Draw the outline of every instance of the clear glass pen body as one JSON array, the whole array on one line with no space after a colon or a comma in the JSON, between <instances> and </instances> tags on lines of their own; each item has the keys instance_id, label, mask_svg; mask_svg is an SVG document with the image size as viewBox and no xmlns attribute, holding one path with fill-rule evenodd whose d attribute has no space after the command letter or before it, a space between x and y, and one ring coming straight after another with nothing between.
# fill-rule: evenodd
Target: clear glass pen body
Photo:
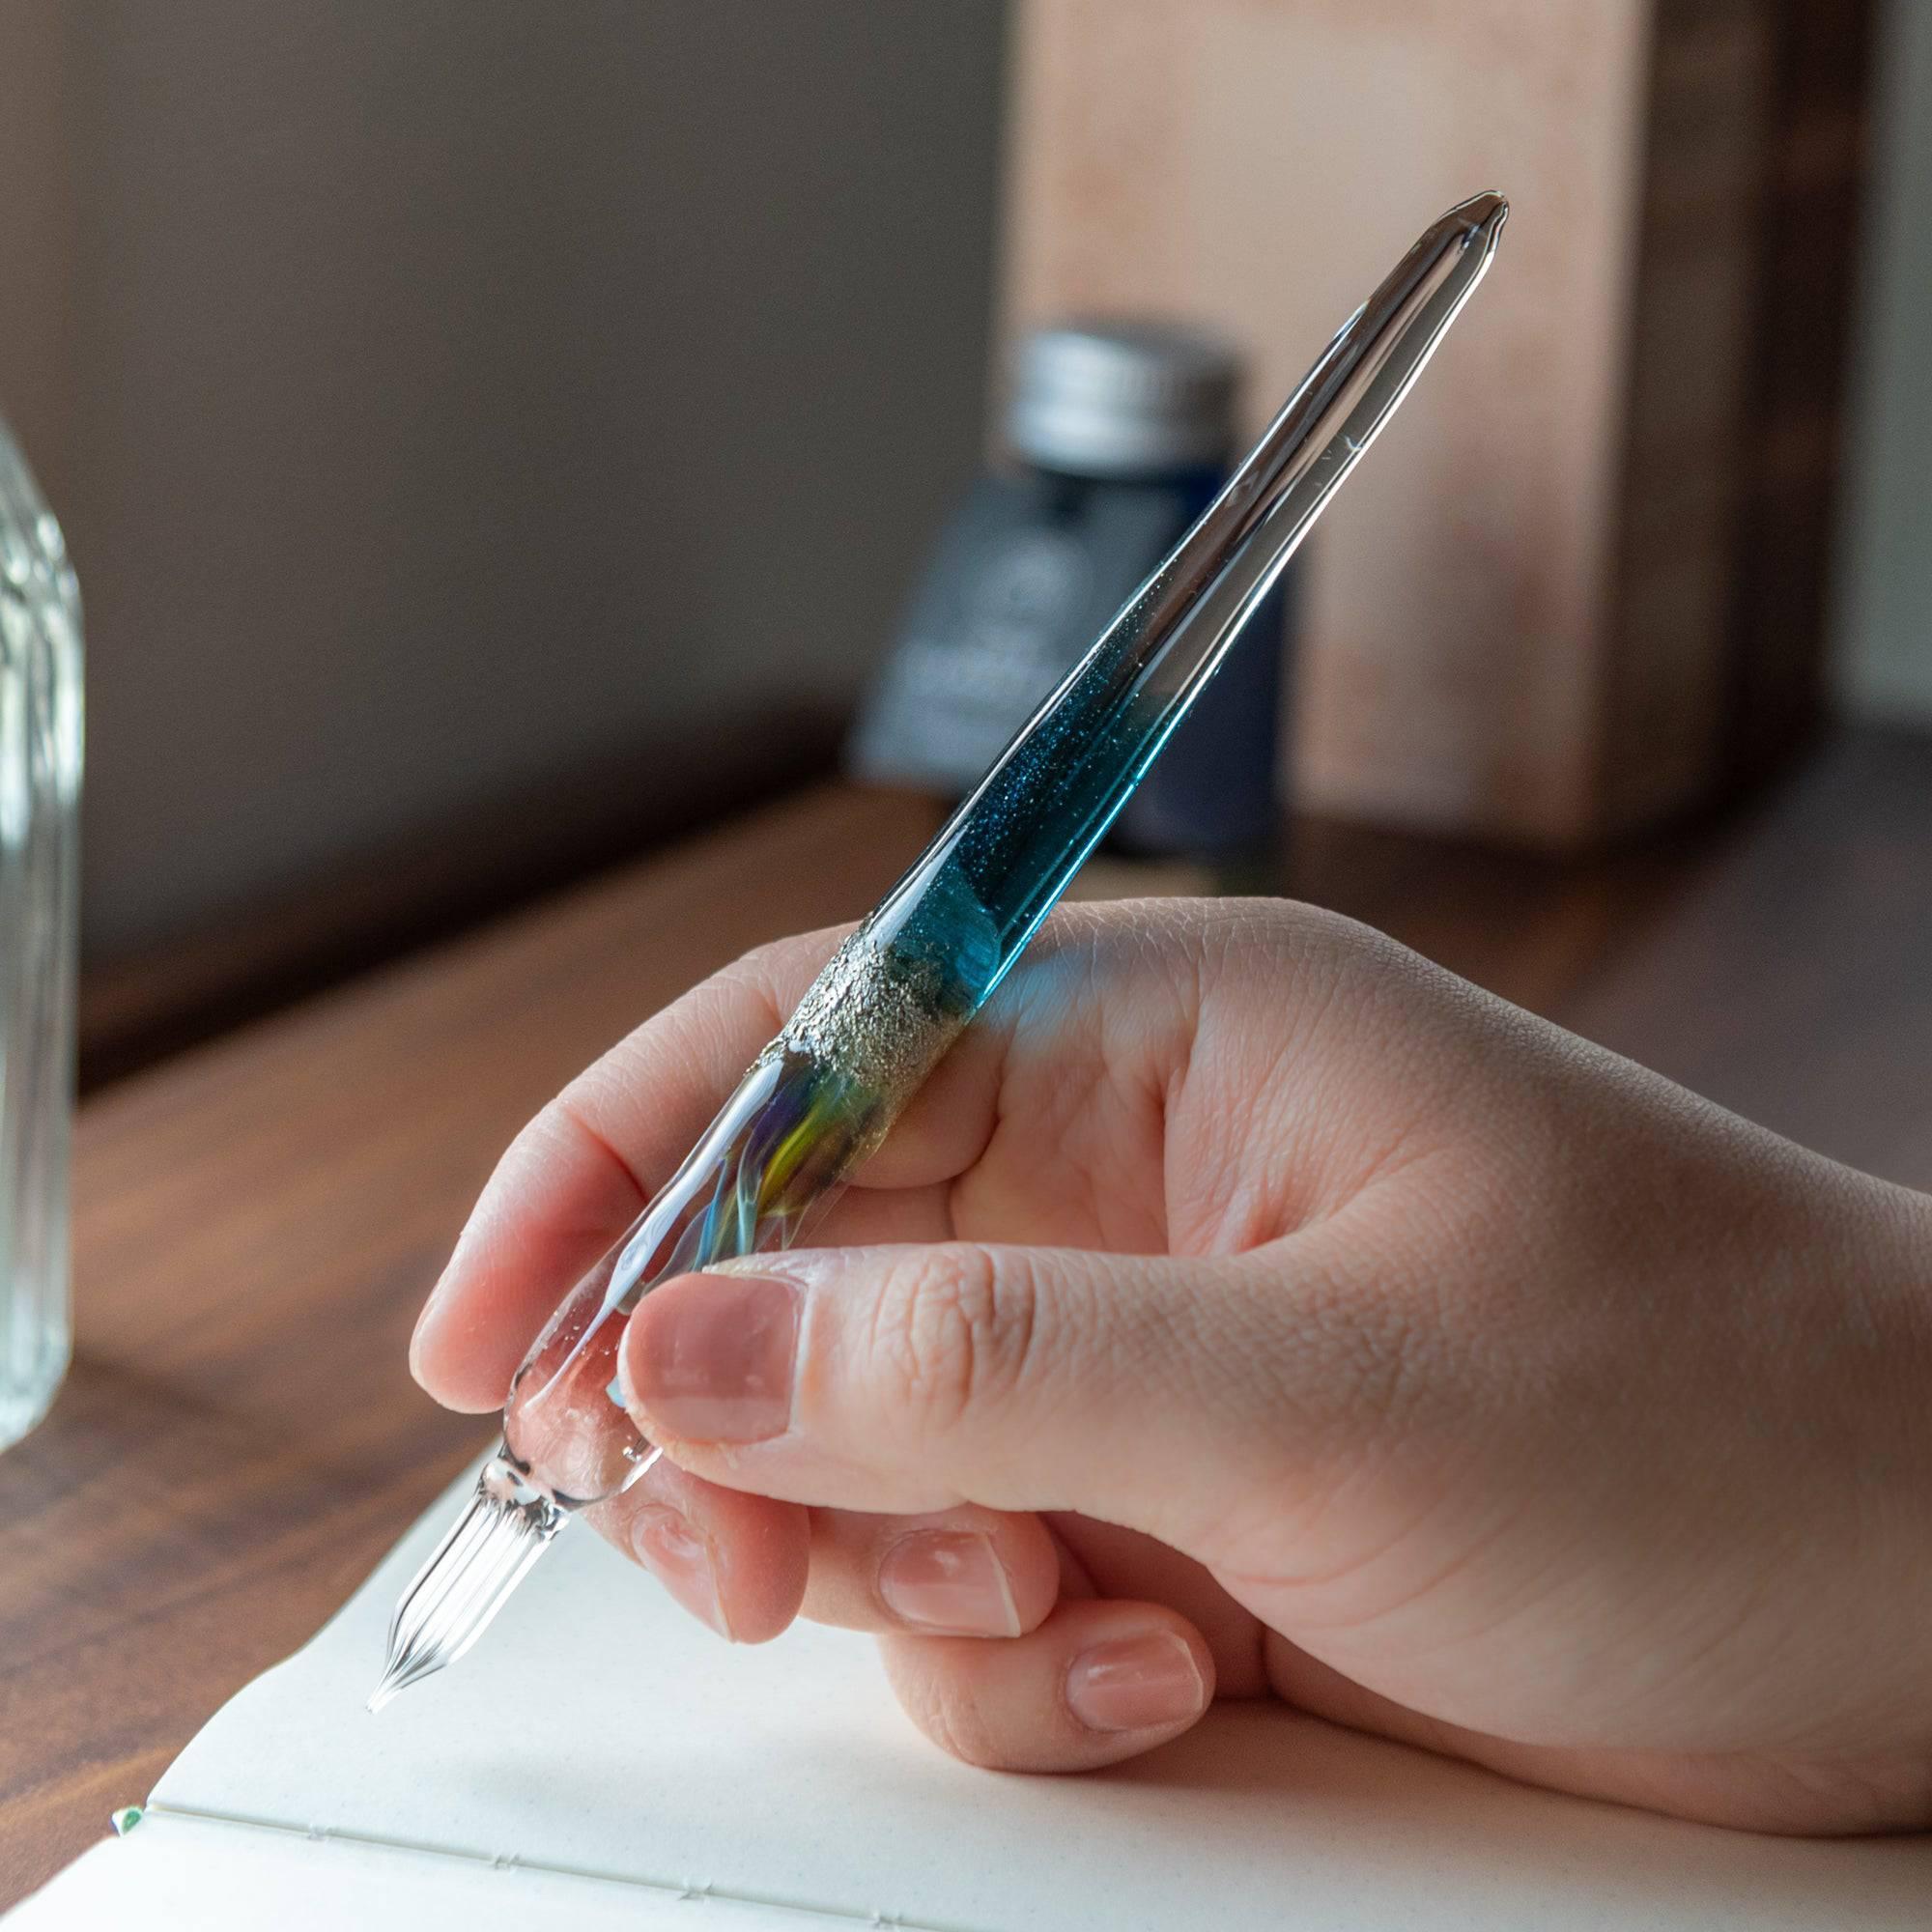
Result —
<instances>
[{"instance_id":1,"label":"clear glass pen body","mask_svg":"<svg viewBox=\"0 0 1932 1932\"><path fill-rule=\"evenodd\" d=\"M1329 498L1393 412L1487 267L1507 212L1499 196L1466 202L1427 232L1337 336L1232 479L813 984L786 1028L757 1059L693 1151L635 1223L563 1300L518 1373L503 1417L507 1472L565 1513L623 1489L655 1456L621 1405L616 1359L624 1325L640 1296L667 1278L793 1243L846 1181L1009 969L1148 770Z\"/></svg>"}]
</instances>

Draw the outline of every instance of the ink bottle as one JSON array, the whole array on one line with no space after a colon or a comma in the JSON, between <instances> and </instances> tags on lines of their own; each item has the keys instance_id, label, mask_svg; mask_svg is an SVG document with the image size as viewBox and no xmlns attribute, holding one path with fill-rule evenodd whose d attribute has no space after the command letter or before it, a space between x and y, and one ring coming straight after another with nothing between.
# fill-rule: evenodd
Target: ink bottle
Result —
<instances>
[{"instance_id":1,"label":"ink bottle","mask_svg":"<svg viewBox=\"0 0 1932 1932\"><path fill-rule=\"evenodd\" d=\"M859 777L961 796L1066 673L1223 484L1232 459L1239 360L1228 345L1208 332L1172 324L1104 322L1037 329L1017 344L996 463L978 480L941 535L911 599L896 645L869 693L848 750L848 765ZM1281 704L1293 567L1256 615L1118 822L1113 848L1136 854L1211 859L1251 850L1268 840L1279 822Z\"/></svg>"}]
</instances>

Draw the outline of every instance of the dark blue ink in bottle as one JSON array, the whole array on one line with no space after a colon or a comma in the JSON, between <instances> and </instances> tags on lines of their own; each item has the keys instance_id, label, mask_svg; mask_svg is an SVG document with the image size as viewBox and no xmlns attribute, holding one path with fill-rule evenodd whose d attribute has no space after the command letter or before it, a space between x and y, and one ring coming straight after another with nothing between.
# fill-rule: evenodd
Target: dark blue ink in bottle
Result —
<instances>
[{"instance_id":1,"label":"dark blue ink in bottle","mask_svg":"<svg viewBox=\"0 0 1932 1932\"><path fill-rule=\"evenodd\" d=\"M941 536L911 602L897 645L868 696L848 753L859 775L960 797L1088 648L1222 485L1232 459L1238 360L1227 344L1205 332L1171 325L1104 323L1037 330L1017 346L998 464L978 481ZM1283 673L1293 568L1255 616L1115 826L1115 844L1134 853L1212 857L1251 850L1268 840L1279 819Z\"/></svg>"}]
</instances>

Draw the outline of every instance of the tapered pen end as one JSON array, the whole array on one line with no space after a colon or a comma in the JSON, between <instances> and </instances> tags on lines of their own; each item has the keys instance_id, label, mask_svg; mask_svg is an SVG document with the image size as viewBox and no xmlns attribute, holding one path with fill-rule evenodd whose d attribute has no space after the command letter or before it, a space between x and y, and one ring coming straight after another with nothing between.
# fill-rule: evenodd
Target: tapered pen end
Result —
<instances>
[{"instance_id":1,"label":"tapered pen end","mask_svg":"<svg viewBox=\"0 0 1932 1932\"><path fill-rule=\"evenodd\" d=\"M1510 206L1506 197L1492 188L1474 195L1450 210L1437 225L1438 229L1451 228L1481 240L1486 253L1492 251L1509 215Z\"/></svg>"},{"instance_id":2,"label":"tapered pen end","mask_svg":"<svg viewBox=\"0 0 1932 1932\"><path fill-rule=\"evenodd\" d=\"M473 1644L568 1518L550 1500L521 1488L497 1460L487 1466L465 1511L399 1601L389 1627L384 1669L366 1705L374 1715L406 1690L459 1659Z\"/></svg>"},{"instance_id":3,"label":"tapered pen end","mask_svg":"<svg viewBox=\"0 0 1932 1932\"><path fill-rule=\"evenodd\" d=\"M1509 215L1509 202L1499 190L1488 189L1468 198L1451 211L1452 216L1459 217L1470 228L1499 227Z\"/></svg>"}]
</instances>

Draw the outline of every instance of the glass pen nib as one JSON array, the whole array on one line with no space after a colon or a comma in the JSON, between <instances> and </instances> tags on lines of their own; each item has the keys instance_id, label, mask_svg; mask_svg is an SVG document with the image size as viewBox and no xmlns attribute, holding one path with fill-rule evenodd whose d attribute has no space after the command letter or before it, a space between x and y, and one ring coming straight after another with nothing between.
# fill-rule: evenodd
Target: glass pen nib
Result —
<instances>
[{"instance_id":1,"label":"glass pen nib","mask_svg":"<svg viewBox=\"0 0 1932 1932\"><path fill-rule=\"evenodd\" d=\"M407 1689L460 1658L475 1641L565 1522L567 1514L547 1496L526 1484L516 1468L500 1451L481 1471L470 1503L400 1598L390 1622L384 1673L368 1701L368 1710L377 1712Z\"/></svg>"}]
</instances>

